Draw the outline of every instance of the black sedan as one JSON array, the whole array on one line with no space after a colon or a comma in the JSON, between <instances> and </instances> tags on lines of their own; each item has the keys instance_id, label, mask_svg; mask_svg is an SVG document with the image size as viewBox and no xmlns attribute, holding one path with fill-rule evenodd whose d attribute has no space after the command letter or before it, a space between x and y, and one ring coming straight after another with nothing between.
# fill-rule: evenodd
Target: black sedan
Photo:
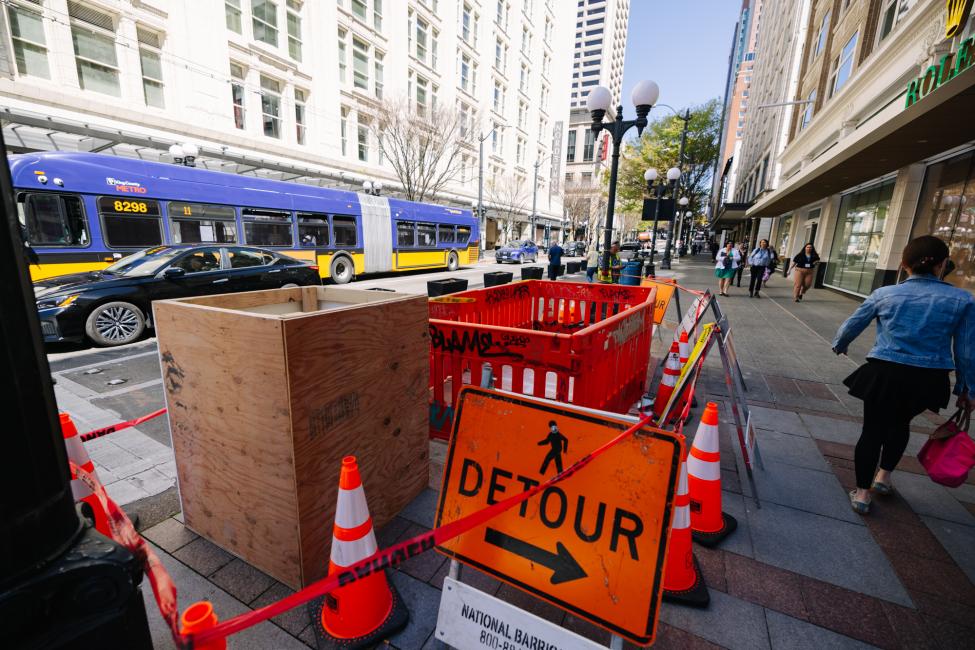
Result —
<instances>
[{"instance_id":1,"label":"black sedan","mask_svg":"<svg viewBox=\"0 0 975 650\"><path fill-rule=\"evenodd\" d=\"M45 342L81 341L86 337L98 345L109 346L121 345L137 340L151 323L151 303L155 300L288 287L322 284L318 267L276 252L253 247L193 245L189 246L161 246L143 250L124 258L102 270L47 278L34 283L34 292Z\"/></svg>"}]
</instances>

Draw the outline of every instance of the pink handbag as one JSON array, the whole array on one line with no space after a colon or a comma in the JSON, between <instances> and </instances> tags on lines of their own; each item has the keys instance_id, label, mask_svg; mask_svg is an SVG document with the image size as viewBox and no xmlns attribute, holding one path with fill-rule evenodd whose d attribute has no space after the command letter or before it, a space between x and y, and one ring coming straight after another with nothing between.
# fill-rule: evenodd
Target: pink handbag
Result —
<instances>
[{"instance_id":1,"label":"pink handbag","mask_svg":"<svg viewBox=\"0 0 975 650\"><path fill-rule=\"evenodd\" d=\"M947 431L950 435L946 437L933 437L926 442L918 454L918 458L934 482L951 487L958 487L966 481L969 471L975 464L975 443L966 432L969 416L960 410L935 432Z\"/></svg>"}]
</instances>

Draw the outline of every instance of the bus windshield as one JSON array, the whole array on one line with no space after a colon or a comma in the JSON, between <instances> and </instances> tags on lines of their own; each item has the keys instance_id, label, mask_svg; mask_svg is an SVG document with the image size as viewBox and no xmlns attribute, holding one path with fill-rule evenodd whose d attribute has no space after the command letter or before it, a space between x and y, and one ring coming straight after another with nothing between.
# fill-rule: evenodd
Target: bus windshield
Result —
<instances>
[{"instance_id":1,"label":"bus windshield","mask_svg":"<svg viewBox=\"0 0 975 650\"><path fill-rule=\"evenodd\" d=\"M183 253L186 249L165 247L157 247L140 251L124 258L104 269L101 273L129 277L136 277L153 275L165 266L172 262L174 258Z\"/></svg>"}]
</instances>

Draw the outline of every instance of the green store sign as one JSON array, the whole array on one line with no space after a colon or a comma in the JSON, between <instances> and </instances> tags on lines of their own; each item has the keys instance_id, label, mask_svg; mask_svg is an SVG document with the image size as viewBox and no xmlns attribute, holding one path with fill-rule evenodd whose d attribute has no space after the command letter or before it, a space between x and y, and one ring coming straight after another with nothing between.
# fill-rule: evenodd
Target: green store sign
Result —
<instances>
[{"instance_id":1,"label":"green store sign","mask_svg":"<svg viewBox=\"0 0 975 650\"><path fill-rule=\"evenodd\" d=\"M945 54L938 64L929 66L921 76L909 83L907 90L905 108L908 108L923 99L938 88L956 77L970 67L975 60L975 37L970 37L961 42L956 52Z\"/></svg>"}]
</instances>

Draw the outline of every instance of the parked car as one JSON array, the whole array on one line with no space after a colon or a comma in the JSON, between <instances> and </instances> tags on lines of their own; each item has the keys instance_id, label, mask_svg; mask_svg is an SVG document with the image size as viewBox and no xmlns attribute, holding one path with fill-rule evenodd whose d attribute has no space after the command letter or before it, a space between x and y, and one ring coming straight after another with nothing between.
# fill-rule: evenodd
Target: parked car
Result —
<instances>
[{"instance_id":1,"label":"parked car","mask_svg":"<svg viewBox=\"0 0 975 650\"><path fill-rule=\"evenodd\" d=\"M496 263L502 263L511 262L520 264L527 261L532 262L537 261L539 250L537 246L530 240L521 240L511 242L495 250Z\"/></svg>"},{"instance_id":2,"label":"parked car","mask_svg":"<svg viewBox=\"0 0 975 650\"><path fill-rule=\"evenodd\" d=\"M87 338L99 345L108 346L120 345L137 340L151 324L151 304L154 300L321 284L318 266L272 251L253 247L209 245L159 246L140 251L122 259L103 270L45 278L34 283L34 292L45 342L81 341Z\"/></svg>"},{"instance_id":3,"label":"parked car","mask_svg":"<svg viewBox=\"0 0 975 650\"><path fill-rule=\"evenodd\" d=\"M584 242L580 241L572 241L566 243L564 247L564 255L567 257L579 256L584 257L586 254L586 246Z\"/></svg>"}]
</instances>

